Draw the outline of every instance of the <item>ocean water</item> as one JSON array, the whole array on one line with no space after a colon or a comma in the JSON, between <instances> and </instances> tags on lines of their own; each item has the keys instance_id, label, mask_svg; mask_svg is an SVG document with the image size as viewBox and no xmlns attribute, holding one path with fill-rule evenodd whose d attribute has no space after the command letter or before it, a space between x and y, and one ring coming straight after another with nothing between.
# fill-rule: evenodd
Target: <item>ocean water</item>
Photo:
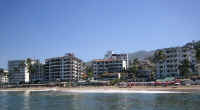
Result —
<instances>
[{"instance_id":1,"label":"ocean water","mask_svg":"<svg viewBox=\"0 0 200 110\"><path fill-rule=\"evenodd\" d=\"M0 94L0 110L200 110L200 93L144 93L77 93L64 92L54 91L33 91L17 92L9 91L11 92L1 91Z\"/></svg>"}]
</instances>

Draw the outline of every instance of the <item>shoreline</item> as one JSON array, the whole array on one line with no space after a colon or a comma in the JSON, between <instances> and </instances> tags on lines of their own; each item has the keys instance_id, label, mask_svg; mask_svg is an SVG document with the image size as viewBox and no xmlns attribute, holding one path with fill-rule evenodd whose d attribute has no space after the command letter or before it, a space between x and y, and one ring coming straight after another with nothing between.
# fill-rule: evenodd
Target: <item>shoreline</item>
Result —
<instances>
[{"instance_id":1,"label":"shoreline","mask_svg":"<svg viewBox=\"0 0 200 110\"><path fill-rule=\"evenodd\" d=\"M87 87L83 86L81 87L73 87L69 88L57 87L39 87L21 88L0 88L0 92L3 91L52 91L75 92L92 93L107 93L105 92L112 93L140 93L145 92L149 93L156 92L160 93L165 92L178 92L182 93L187 92L200 92L200 86L183 86L171 87L173 86L163 87L159 86L159 87L139 86L135 86L131 88L121 88L113 86L106 86L92 87L94 86Z\"/></svg>"}]
</instances>

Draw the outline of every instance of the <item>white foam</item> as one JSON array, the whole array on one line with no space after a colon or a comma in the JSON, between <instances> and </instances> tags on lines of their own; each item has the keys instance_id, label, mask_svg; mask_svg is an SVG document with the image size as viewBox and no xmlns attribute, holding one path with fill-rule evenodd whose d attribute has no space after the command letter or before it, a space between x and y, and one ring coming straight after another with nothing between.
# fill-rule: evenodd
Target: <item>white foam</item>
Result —
<instances>
[{"instance_id":1,"label":"white foam","mask_svg":"<svg viewBox=\"0 0 200 110\"><path fill-rule=\"evenodd\" d=\"M152 94L156 94L171 93L190 93L188 92L184 92L170 91L154 91L140 90L64 90L61 92L66 92L81 93L143 93Z\"/></svg>"},{"instance_id":2,"label":"white foam","mask_svg":"<svg viewBox=\"0 0 200 110\"><path fill-rule=\"evenodd\" d=\"M78 93L138 93L153 94L159 94L174 93L191 93L189 92L170 91L156 91L150 90L152 91L142 90L108 90L100 89L84 90L73 89L69 90L61 90L54 88L51 88L47 89L40 89L36 90L38 89L23 90L17 89L19 90L15 89L17 90L0 90L1 91L19 91L32 92L39 91L37 92L42 91L56 91L60 92L58 91L63 92Z\"/></svg>"}]
</instances>

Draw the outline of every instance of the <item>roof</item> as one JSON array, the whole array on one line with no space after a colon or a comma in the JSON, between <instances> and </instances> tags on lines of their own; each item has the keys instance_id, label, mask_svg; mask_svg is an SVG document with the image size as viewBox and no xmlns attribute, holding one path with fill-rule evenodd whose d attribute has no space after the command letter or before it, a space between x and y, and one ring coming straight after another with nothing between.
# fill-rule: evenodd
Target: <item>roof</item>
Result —
<instances>
[{"instance_id":1,"label":"roof","mask_svg":"<svg viewBox=\"0 0 200 110\"><path fill-rule=\"evenodd\" d=\"M157 79L156 81L162 82L171 81L175 80L175 78L173 77L167 77L164 79Z\"/></svg>"},{"instance_id":2,"label":"roof","mask_svg":"<svg viewBox=\"0 0 200 110\"><path fill-rule=\"evenodd\" d=\"M96 59L92 61L97 62L103 62L116 61L122 61L122 60L110 59L112 58L108 59Z\"/></svg>"}]
</instances>

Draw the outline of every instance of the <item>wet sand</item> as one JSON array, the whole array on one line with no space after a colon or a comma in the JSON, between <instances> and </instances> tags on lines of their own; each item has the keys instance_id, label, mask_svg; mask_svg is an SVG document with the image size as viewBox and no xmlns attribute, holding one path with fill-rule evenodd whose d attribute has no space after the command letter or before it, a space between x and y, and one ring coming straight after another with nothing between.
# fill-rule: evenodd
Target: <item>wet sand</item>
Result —
<instances>
[{"instance_id":1,"label":"wet sand","mask_svg":"<svg viewBox=\"0 0 200 110\"><path fill-rule=\"evenodd\" d=\"M58 87L42 87L20 88L1 88L0 91L57 91L74 92L104 92L108 91L119 92L135 92L146 91L148 92L157 91L180 92L200 92L200 87L199 85L197 86L175 86L161 87L143 86L136 86L129 88L123 88L112 86L99 86L95 87L93 86L85 87L87 86L66 88Z\"/></svg>"}]
</instances>

